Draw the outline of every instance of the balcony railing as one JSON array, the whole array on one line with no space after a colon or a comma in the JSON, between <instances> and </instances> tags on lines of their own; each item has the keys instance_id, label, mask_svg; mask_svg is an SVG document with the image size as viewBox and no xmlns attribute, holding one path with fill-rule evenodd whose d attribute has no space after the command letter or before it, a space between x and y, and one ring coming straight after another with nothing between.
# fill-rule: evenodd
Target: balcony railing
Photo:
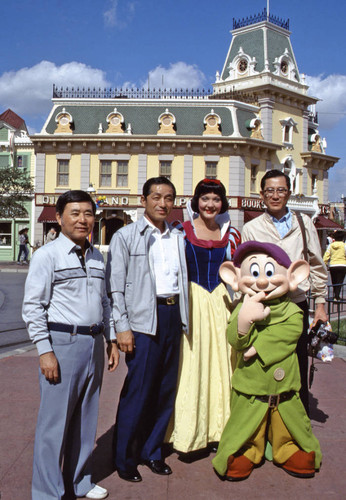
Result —
<instances>
[{"instance_id":1,"label":"balcony railing","mask_svg":"<svg viewBox=\"0 0 346 500\"><path fill-rule=\"evenodd\" d=\"M168 98L179 99L185 99L189 98L200 99L208 99L214 90L210 89L163 89L128 88L84 88L86 87L59 88L53 84L53 98L80 98L103 99L125 99L129 98L134 99L164 99Z\"/></svg>"},{"instance_id":2,"label":"balcony railing","mask_svg":"<svg viewBox=\"0 0 346 500\"><path fill-rule=\"evenodd\" d=\"M233 17L233 29L237 29L260 22L264 21L268 21L289 31L289 19L285 20L271 14L267 15L267 10L265 7L262 12L256 15L237 20Z\"/></svg>"}]
</instances>

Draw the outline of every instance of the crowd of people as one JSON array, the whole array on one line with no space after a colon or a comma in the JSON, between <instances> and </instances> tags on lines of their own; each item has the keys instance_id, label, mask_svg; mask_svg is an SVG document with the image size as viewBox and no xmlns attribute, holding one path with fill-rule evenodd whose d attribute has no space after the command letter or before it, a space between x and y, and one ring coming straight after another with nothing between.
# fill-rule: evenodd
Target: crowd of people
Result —
<instances>
[{"instance_id":1,"label":"crowd of people","mask_svg":"<svg viewBox=\"0 0 346 500\"><path fill-rule=\"evenodd\" d=\"M89 194L79 190L68 191L59 197L55 211L61 234L50 234L52 242L38 249L33 255L25 286L23 316L30 337L38 349L41 400L35 438L32 489L32 500L59 500L66 494L95 499L107 498L108 490L92 482L91 457L96 433L98 406L104 366L104 339L108 360L108 371L115 372L121 351L125 354L127 372L117 409L113 443L114 466L120 479L132 482L143 481L137 466L146 465L154 474L167 475L173 473L162 451L166 442L178 453L186 454L207 448L217 452L214 463L215 471L228 480L246 479L260 456L273 445L273 460L289 473L298 477L312 477L320 464L319 445L310 430L307 380L308 358L307 347L308 309L306 294L309 288L316 305L314 320L326 321L325 302L327 274L315 228L309 217L292 212L286 205L291 194L289 177L279 170L270 170L262 179L260 196L266 207L265 213L244 226L241 234L231 225L225 187L218 179L204 179L198 183L188 207L189 220L170 226L166 220L174 205L176 194L174 185L165 177L150 178L144 183L141 201L145 215L114 233L111 241L106 266L102 254L87 240L95 223L96 206ZM277 305L283 294L295 319L294 333L288 347L278 346L285 351L285 367L275 366L275 403L267 403L274 396L255 381L251 394L240 385L232 389L232 372L237 382L240 371L256 362L260 371L268 361L256 342L251 347L251 338L260 337L257 315L243 327L233 309L237 303L243 304L242 285L233 286L221 272L225 262L238 261L240 267L245 254L243 241L250 243L250 255L262 250L252 242L263 242L270 261L265 263L263 274L259 265L250 263L244 276L250 295L259 293L262 303L275 289L280 291L261 313L261 326L271 310L282 311ZM234 432L234 418L245 399L256 398L257 416L270 413L273 426L262 425L261 452L255 453L258 439L248 434L232 448L229 444ZM290 266L303 258L310 273L298 279ZM302 415L306 419L305 430L292 430L291 422ZM232 302L227 283L236 291ZM330 245L327 257L331 259L335 248ZM284 452L276 444L285 440ZM258 309L258 299L255 303L251 313ZM295 376L285 372L289 366ZM280 264L275 272L275 258Z\"/></svg>"}]
</instances>

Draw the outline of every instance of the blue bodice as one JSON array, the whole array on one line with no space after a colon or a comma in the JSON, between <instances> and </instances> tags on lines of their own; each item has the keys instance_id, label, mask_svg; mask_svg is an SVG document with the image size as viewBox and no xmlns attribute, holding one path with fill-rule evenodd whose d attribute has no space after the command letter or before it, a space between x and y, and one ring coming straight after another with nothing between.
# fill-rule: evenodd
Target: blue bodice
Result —
<instances>
[{"instance_id":1,"label":"blue bodice","mask_svg":"<svg viewBox=\"0 0 346 500\"><path fill-rule=\"evenodd\" d=\"M186 255L189 280L196 283L211 292L220 284L221 280L219 273L220 266L225 259L226 254L227 242L224 247L216 248L205 248L192 243L186 238Z\"/></svg>"}]
</instances>

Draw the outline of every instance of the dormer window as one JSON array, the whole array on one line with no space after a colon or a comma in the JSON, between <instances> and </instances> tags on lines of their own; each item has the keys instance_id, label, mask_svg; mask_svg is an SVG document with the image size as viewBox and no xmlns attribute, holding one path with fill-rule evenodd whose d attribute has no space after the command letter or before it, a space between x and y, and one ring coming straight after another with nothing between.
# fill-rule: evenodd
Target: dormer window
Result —
<instances>
[{"instance_id":1,"label":"dormer window","mask_svg":"<svg viewBox=\"0 0 346 500\"><path fill-rule=\"evenodd\" d=\"M57 124L57 127L54 133L57 134L63 133L64 134L72 134L72 129L73 119L71 114L67 112L65 108L63 108L61 112L57 114L55 120Z\"/></svg>"},{"instance_id":2,"label":"dormer window","mask_svg":"<svg viewBox=\"0 0 346 500\"><path fill-rule=\"evenodd\" d=\"M221 124L221 120L220 116L215 113L213 108L209 114L205 116L204 121L204 125L205 129L203 133L203 135L221 135L220 124Z\"/></svg>"},{"instance_id":3,"label":"dormer window","mask_svg":"<svg viewBox=\"0 0 346 500\"><path fill-rule=\"evenodd\" d=\"M158 119L159 125L159 129L157 133L160 134L176 134L175 127L176 120L174 115L173 114L169 112L168 108L167 108L164 113L161 114Z\"/></svg>"},{"instance_id":4,"label":"dormer window","mask_svg":"<svg viewBox=\"0 0 346 500\"><path fill-rule=\"evenodd\" d=\"M286 76L288 72L288 62L286 60L282 60L280 66L281 73Z\"/></svg>"},{"instance_id":5,"label":"dormer window","mask_svg":"<svg viewBox=\"0 0 346 500\"><path fill-rule=\"evenodd\" d=\"M108 127L105 133L120 134L124 133L124 119L123 115L119 112L118 113L117 108L113 108L115 110L108 115L106 120L108 124Z\"/></svg>"}]
</instances>

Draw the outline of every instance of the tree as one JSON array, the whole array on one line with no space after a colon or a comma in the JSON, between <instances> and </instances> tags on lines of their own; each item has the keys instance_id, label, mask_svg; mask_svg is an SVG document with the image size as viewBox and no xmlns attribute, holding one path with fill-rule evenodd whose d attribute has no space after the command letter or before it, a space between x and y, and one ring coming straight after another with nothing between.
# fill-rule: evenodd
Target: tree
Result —
<instances>
[{"instance_id":1,"label":"tree","mask_svg":"<svg viewBox=\"0 0 346 500\"><path fill-rule=\"evenodd\" d=\"M24 203L32 200L34 189L31 177L24 171L16 167L9 167L0 167L0 218L13 218L28 217L28 213L24 207Z\"/></svg>"}]
</instances>

